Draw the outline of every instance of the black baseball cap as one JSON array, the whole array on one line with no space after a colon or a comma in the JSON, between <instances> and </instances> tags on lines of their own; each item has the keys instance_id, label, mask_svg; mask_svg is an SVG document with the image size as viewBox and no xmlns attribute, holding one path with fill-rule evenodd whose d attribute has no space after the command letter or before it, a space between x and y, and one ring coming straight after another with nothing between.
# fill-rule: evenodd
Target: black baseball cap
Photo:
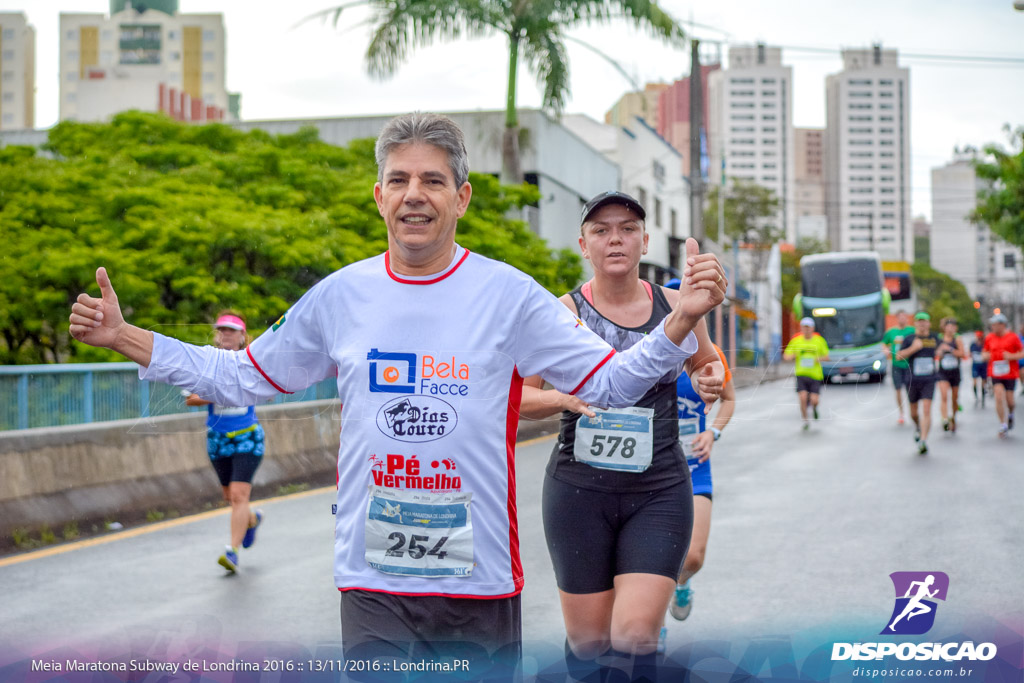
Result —
<instances>
[{"instance_id":1,"label":"black baseball cap","mask_svg":"<svg viewBox=\"0 0 1024 683\"><path fill-rule=\"evenodd\" d=\"M599 194L592 198L583 208L581 218L581 224L586 222L592 213L604 206L610 204L620 204L625 206L633 211L642 219L646 219L646 212L640 203L633 197L625 193L617 191L608 191Z\"/></svg>"}]
</instances>

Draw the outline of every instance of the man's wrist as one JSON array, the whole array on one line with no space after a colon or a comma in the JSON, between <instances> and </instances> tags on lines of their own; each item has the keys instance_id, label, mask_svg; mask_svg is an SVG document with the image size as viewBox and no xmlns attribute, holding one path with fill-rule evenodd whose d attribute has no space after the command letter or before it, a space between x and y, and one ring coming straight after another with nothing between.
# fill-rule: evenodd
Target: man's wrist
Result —
<instances>
[{"instance_id":1,"label":"man's wrist","mask_svg":"<svg viewBox=\"0 0 1024 683\"><path fill-rule=\"evenodd\" d=\"M721 430L715 427L711 427L710 430L713 435L715 441L719 440L721 436L722 432Z\"/></svg>"}]
</instances>

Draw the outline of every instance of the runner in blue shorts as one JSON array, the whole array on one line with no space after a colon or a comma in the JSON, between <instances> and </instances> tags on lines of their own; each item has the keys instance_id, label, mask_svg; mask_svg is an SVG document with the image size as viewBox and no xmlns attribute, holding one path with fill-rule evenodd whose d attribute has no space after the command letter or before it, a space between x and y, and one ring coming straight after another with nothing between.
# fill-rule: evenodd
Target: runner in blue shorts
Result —
<instances>
[{"instance_id":1,"label":"runner in blue shorts","mask_svg":"<svg viewBox=\"0 0 1024 683\"><path fill-rule=\"evenodd\" d=\"M255 406L233 407L217 405L192 393L186 397L186 406L207 406L207 447L209 457L223 489L224 499L231 504L230 542L218 559L218 563L230 572L236 572L239 564L239 548L248 548L254 543L256 531L263 518L262 510L251 510L250 501L253 478L264 456L264 432L255 415ZM215 345L221 349L240 350L247 346L246 324L240 316L228 311L220 314L215 324Z\"/></svg>"},{"instance_id":2,"label":"runner in blue shorts","mask_svg":"<svg viewBox=\"0 0 1024 683\"><path fill-rule=\"evenodd\" d=\"M689 580L703 567L709 536L713 489L710 457L714 443L721 437L722 431L729 422L734 412L736 400L732 375L721 349L714 346L725 368L725 381L720 398L720 407L710 429L706 428L705 404L693 387L691 378L685 372L677 379L677 409L679 421L679 439L690 470L694 499L694 522L690 546L679 573L674 595L669 607L670 614L677 620L686 620L692 609L693 593ZM666 286L678 286L678 280L672 280Z\"/></svg>"},{"instance_id":3,"label":"runner in blue shorts","mask_svg":"<svg viewBox=\"0 0 1024 683\"><path fill-rule=\"evenodd\" d=\"M989 390L987 363L984 357L984 332L980 330L975 330L975 339L970 345L969 349L971 360L972 385L975 399L974 404L976 408L979 404L984 409L985 397Z\"/></svg>"}]
</instances>

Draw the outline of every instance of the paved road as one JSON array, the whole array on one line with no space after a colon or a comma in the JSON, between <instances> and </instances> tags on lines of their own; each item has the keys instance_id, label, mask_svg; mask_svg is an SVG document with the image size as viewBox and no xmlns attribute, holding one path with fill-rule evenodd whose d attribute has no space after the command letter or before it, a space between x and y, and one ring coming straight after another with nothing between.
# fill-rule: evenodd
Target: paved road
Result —
<instances>
[{"instance_id":1,"label":"paved road","mask_svg":"<svg viewBox=\"0 0 1024 683\"><path fill-rule=\"evenodd\" d=\"M892 571L938 570L950 575L949 599L942 607L947 630L981 616L1019 625L1024 614L1024 560L1020 532L1024 511L1024 427L1008 440L998 440L994 412L973 409L968 396L957 435L933 434L929 456L917 456L908 426L897 427L890 385L845 385L828 387L823 397L821 418L808 433L800 432L792 378L739 390L737 414L714 451L715 508L706 567L695 580L695 609L686 623L670 622L669 647L699 640L805 633L810 629L852 624L869 639L881 629L893 606ZM227 577L215 563L228 524L223 510L89 543L0 561L0 667L14 657L63 647L121 654L130 651L169 656L201 647L232 654L245 641L281 641L284 648L328 651L339 643L338 596L332 584L332 492L316 491L262 503L268 517L255 548L243 554L241 574ZM522 443L518 457L520 523L527 585L523 595L526 647L559 647L564 637L556 593L541 529L539 500L543 469L554 437Z\"/></svg>"}]
</instances>

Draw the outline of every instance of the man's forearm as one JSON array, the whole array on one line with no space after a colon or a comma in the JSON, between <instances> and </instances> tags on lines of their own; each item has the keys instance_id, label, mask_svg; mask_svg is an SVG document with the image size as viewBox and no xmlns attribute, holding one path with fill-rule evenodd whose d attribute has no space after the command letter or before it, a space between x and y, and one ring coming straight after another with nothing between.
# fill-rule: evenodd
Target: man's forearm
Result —
<instances>
[{"instance_id":1,"label":"man's forearm","mask_svg":"<svg viewBox=\"0 0 1024 683\"><path fill-rule=\"evenodd\" d=\"M148 367L151 362L154 344L154 337L151 331L144 330L134 325L126 324L124 329L120 332L115 343L111 348L115 351L144 367Z\"/></svg>"}]
</instances>

